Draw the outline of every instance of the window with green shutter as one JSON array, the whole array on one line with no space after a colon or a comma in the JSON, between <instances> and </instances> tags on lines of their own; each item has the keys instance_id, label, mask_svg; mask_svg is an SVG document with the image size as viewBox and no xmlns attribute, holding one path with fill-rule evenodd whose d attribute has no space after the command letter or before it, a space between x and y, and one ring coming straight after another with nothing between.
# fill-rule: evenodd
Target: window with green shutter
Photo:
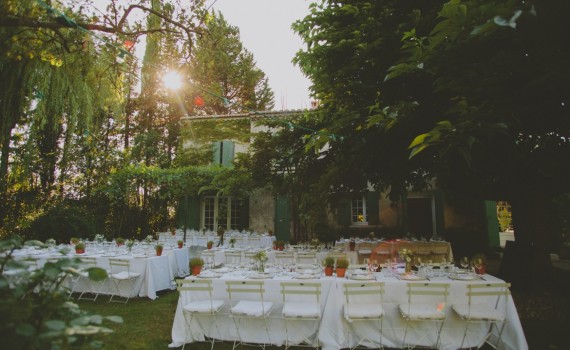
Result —
<instances>
[{"instance_id":1,"label":"window with green shutter","mask_svg":"<svg viewBox=\"0 0 570 350\"><path fill-rule=\"evenodd\" d=\"M235 147L235 141L219 141L217 142L213 142L213 164L218 164L224 166L232 166L234 157Z\"/></svg>"}]
</instances>

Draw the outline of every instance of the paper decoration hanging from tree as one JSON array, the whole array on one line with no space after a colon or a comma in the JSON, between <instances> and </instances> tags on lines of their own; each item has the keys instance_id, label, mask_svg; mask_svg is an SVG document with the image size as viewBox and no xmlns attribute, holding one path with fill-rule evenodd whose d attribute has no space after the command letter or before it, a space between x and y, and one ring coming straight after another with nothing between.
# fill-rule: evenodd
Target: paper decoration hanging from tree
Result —
<instances>
[{"instance_id":1,"label":"paper decoration hanging from tree","mask_svg":"<svg viewBox=\"0 0 570 350\"><path fill-rule=\"evenodd\" d=\"M194 105L197 107L203 107L205 105L205 101L204 100L201 96L198 95L194 97Z\"/></svg>"},{"instance_id":2,"label":"paper decoration hanging from tree","mask_svg":"<svg viewBox=\"0 0 570 350\"><path fill-rule=\"evenodd\" d=\"M125 48L130 51L130 49L134 46L135 42L130 40L125 40L124 43Z\"/></svg>"}]
</instances>

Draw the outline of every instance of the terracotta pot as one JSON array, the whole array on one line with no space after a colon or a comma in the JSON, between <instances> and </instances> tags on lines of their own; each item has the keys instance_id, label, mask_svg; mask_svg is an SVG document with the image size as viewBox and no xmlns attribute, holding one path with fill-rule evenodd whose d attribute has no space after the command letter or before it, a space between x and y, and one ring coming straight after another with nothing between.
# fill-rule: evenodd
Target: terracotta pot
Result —
<instances>
[{"instance_id":1,"label":"terracotta pot","mask_svg":"<svg viewBox=\"0 0 570 350\"><path fill-rule=\"evenodd\" d=\"M176 235L176 231L174 230L172 230L171 233L172 236L175 236Z\"/></svg>"},{"instance_id":2,"label":"terracotta pot","mask_svg":"<svg viewBox=\"0 0 570 350\"><path fill-rule=\"evenodd\" d=\"M281 251L285 250L284 249L284 246L280 245L279 247L278 245L278 250Z\"/></svg>"},{"instance_id":3,"label":"terracotta pot","mask_svg":"<svg viewBox=\"0 0 570 350\"><path fill-rule=\"evenodd\" d=\"M124 243L118 243L115 245L119 246L119 247L124 245Z\"/></svg>"},{"instance_id":4,"label":"terracotta pot","mask_svg":"<svg viewBox=\"0 0 570 350\"><path fill-rule=\"evenodd\" d=\"M333 270L334 270L333 266L327 266L324 268L325 276L332 276L333 274Z\"/></svg>"},{"instance_id":5,"label":"terracotta pot","mask_svg":"<svg viewBox=\"0 0 570 350\"><path fill-rule=\"evenodd\" d=\"M191 274L197 276L195 275L199 275L201 272L202 266L192 266L191 269Z\"/></svg>"},{"instance_id":6,"label":"terracotta pot","mask_svg":"<svg viewBox=\"0 0 570 350\"><path fill-rule=\"evenodd\" d=\"M161 256L163 250L161 249L156 249L156 254L157 256Z\"/></svg>"},{"instance_id":7,"label":"terracotta pot","mask_svg":"<svg viewBox=\"0 0 570 350\"><path fill-rule=\"evenodd\" d=\"M212 249L213 244L208 243L207 245L207 249Z\"/></svg>"},{"instance_id":8,"label":"terracotta pot","mask_svg":"<svg viewBox=\"0 0 570 350\"><path fill-rule=\"evenodd\" d=\"M85 249L76 249L76 254L81 254L85 253Z\"/></svg>"},{"instance_id":9,"label":"terracotta pot","mask_svg":"<svg viewBox=\"0 0 570 350\"><path fill-rule=\"evenodd\" d=\"M479 275L483 275L486 274L486 265L481 265L479 268L475 267L475 273Z\"/></svg>"},{"instance_id":10,"label":"terracotta pot","mask_svg":"<svg viewBox=\"0 0 570 350\"><path fill-rule=\"evenodd\" d=\"M181 248L179 249L183 248L184 244L183 241L182 243L178 243L178 248Z\"/></svg>"},{"instance_id":11,"label":"terracotta pot","mask_svg":"<svg viewBox=\"0 0 570 350\"><path fill-rule=\"evenodd\" d=\"M346 272L346 268L336 268L336 273L337 277L341 277L341 278L345 277Z\"/></svg>"}]
</instances>

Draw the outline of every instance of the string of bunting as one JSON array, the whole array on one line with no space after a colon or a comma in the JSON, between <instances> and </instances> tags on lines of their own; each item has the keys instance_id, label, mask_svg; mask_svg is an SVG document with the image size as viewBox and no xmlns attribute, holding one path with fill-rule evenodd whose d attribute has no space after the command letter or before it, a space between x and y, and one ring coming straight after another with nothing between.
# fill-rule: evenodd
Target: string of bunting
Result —
<instances>
[{"instance_id":1,"label":"string of bunting","mask_svg":"<svg viewBox=\"0 0 570 350\"><path fill-rule=\"evenodd\" d=\"M122 47L120 47L109 39L90 30L77 23L74 19L70 18L60 11L41 0L35 0L37 3L58 20L65 22L71 28L77 29L105 43L108 47L116 49L118 52L116 59L117 63L124 63L127 55L144 63L143 61L129 51L134 47L135 42L129 40L125 40ZM189 84L202 91L223 101L224 106L228 107L234 105L251 113L265 118L274 119L286 125L290 128L295 128L310 132L315 135L327 136L333 140L339 139L343 141L344 137L335 134L327 133L321 130L317 130L293 123L289 121L285 121L266 114L266 113L255 110L241 104L195 84L194 82L188 81ZM198 107L203 107L206 101L200 96L194 96L194 104ZM145 63L157 68L162 68L150 62Z\"/></svg>"}]
</instances>

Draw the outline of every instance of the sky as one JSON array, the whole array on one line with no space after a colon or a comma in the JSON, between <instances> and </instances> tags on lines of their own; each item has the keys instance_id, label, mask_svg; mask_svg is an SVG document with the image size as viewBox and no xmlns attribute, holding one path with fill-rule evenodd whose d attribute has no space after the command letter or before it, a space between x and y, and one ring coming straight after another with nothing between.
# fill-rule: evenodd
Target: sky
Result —
<instances>
[{"instance_id":1,"label":"sky","mask_svg":"<svg viewBox=\"0 0 570 350\"><path fill-rule=\"evenodd\" d=\"M269 84L275 94L275 110L287 110L310 108L309 90L310 82L302 73L299 67L293 64L292 60L296 52L304 47L301 38L291 30L291 24L296 20L304 18L309 12L310 1L306 0L207 0L207 6L212 5L212 9L221 12L228 23L239 28L241 40L245 48L253 54L257 67L265 73L269 80Z\"/></svg>"}]
</instances>

